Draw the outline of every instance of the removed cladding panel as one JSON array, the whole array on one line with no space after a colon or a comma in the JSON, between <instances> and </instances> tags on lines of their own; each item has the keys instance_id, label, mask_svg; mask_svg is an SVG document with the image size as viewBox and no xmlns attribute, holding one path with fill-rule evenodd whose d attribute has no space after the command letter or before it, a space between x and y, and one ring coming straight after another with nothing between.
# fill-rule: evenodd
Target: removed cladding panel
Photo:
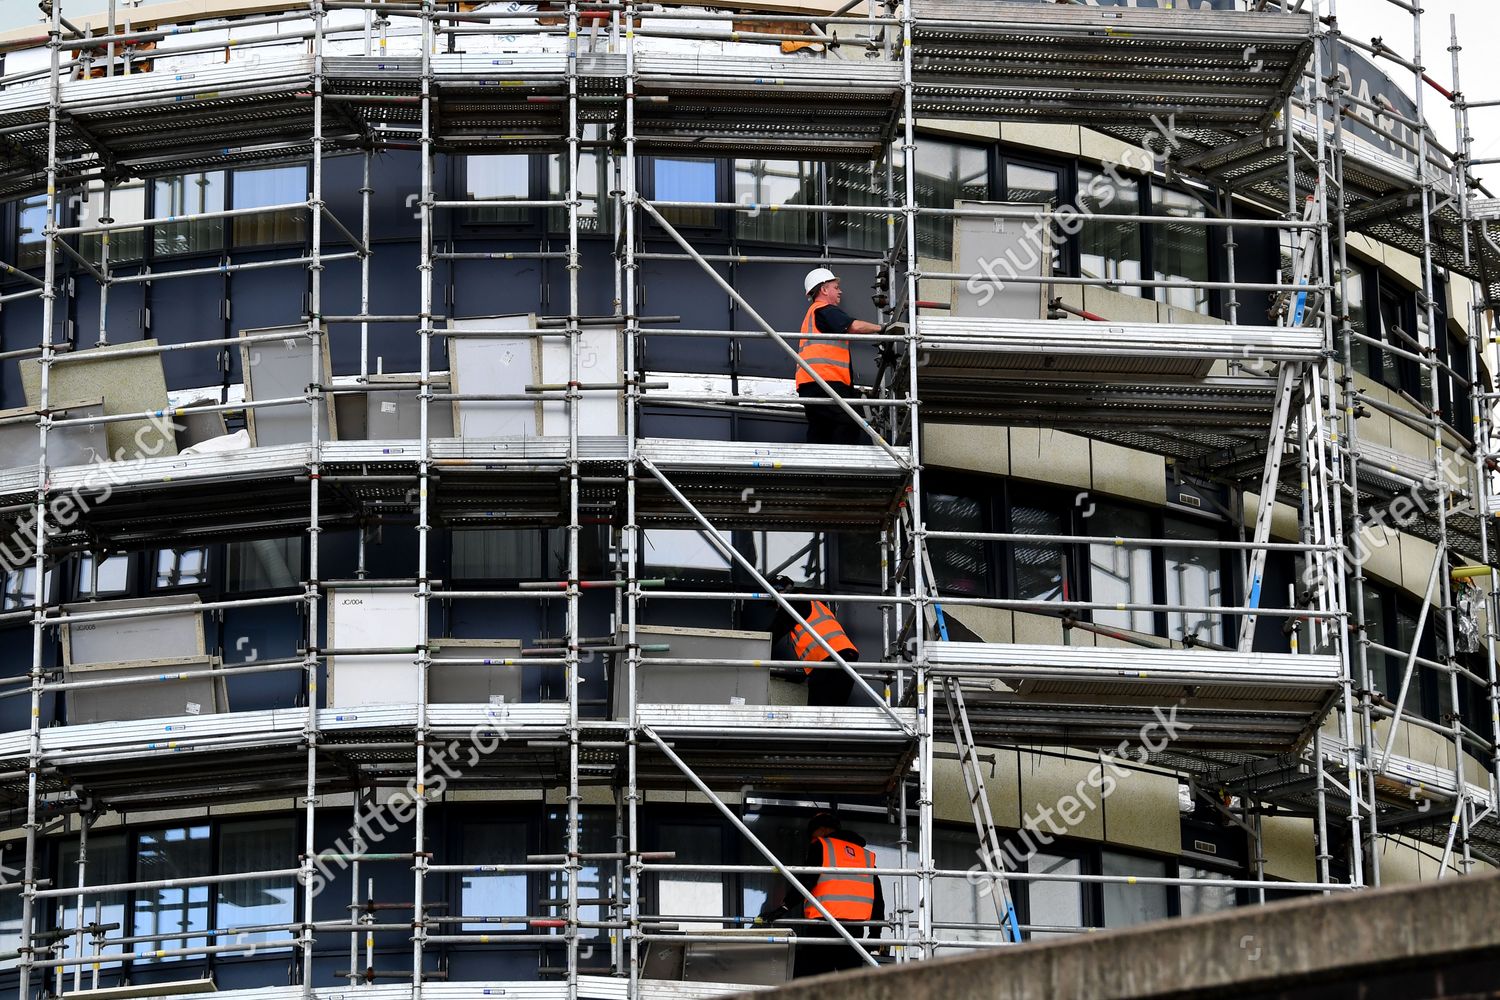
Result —
<instances>
[{"instance_id":1,"label":"removed cladding panel","mask_svg":"<svg viewBox=\"0 0 1500 1000\"><path fill-rule=\"evenodd\" d=\"M619 385L623 383L620 343L623 335L620 329L612 327L583 327L579 338L577 378L583 385L596 384ZM618 389L584 389L579 404L579 434L614 436L624 432L623 393ZM541 340L542 382L550 386L564 386L570 379L569 344L565 339ZM564 437L569 433L567 403L560 399L543 403L543 434Z\"/></svg>"},{"instance_id":2,"label":"removed cladding panel","mask_svg":"<svg viewBox=\"0 0 1500 1000\"><path fill-rule=\"evenodd\" d=\"M759 662L771 659L771 635L765 632L654 625L638 625L635 638L643 646L666 646L664 650L644 652L636 674L638 704L732 704L761 705L769 704L769 670ZM627 690L622 681L624 658L616 656L611 686L614 719L628 718ZM743 660L739 665L705 667L695 662L683 665L654 663L658 659L687 660ZM617 638L618 646L626 643L623 632Z\"/></svg>"},{"instance_id":3,"label":"removed cladding panel","mask_svg":"<svg viewBox=\"0 0 1500 1000\"><path fill-rule=\"evenodd\" d=\"M1043 278L1052 276L1051 226L1039 226L1035 220L1038 214L1049 210L1049 204L966 201L955 201L955 209L1015 212L1018 217L954 217L953 272L971 275L969 280L955 284L952 317L1042 320L1046 317L1048 284L1015 280L1019 278Z\"/></svg>"},{"instance_id":4,"label":"removed cladding panel","mask_svg":"<svg viewBox=\"0 0 1500 1000\"><path fill-rule=\"evenodd\" d=\"M460 395L524 395L528 386L541 382L541 368L533 336L507 337L502 333L495 336L448 337L449 378L453 393ZM536 437L541 419L541 402L525 400L488 401L472 400L453 400L453 428L461 438ZM458 318L449 320L449 329L455 331L504 330L531 331L536 329L536 317L531 313L509 316Z\"/></svg>"},{"instance_id":5,"label":"removed cladding panel","mask_svg":"<svg viewBox=\"0 0 1500 1000\"><path fill-rule=\"evenodd\" d=\"M49 400L103 400L103 412L107 416L163 411L169 400L161 358L158 354L110 357L121 351L157 347L156 340L119 344L68 354L65 362L52 365L49 377ZM112 422L105 425L105 441L109 454L120 460L177 455L178 449L174 432L149 419ZM33 407L41 406L41 362L36 360L22 361L21 374L28 404Z\"/></svg>"},{"instance_id":6,"label":"removed cladding panel","mask_svg":"<svg viewBox=\"0 0 1500 1000\"><path fill-rule=\"evenodd\" d=\"M332 369L326 330L317 338L311 338L303 325L241 331L241 337L281 334L285 339L239 344L246 401L305 398L314 379L313 362L315 350L321 354L321 377L325 383L331 381ZM246 410L246 421L252 447L308 443L311 430L308 404L300 401ZM322 396L323 411L318 428L318 441L337 440L334 398L330 392Z\"/></svg>"},{"instance_id":7,"label":"removed cladding panel","mask_svg":"<svg viewBox=\"0 0 1500 1000\"><path fill-rule=\"evenodd\" d=\"M520 659L520 641L513 639L480 639L442 638L431 640L432 658L428 688L428 703L437 704L479 703L483 704L518 703L524 700L522 666L515 661ZM488 659L491 663L443 663L453 659Z\"/></svg>"},{"instance_id":8,"label":"removed cladding panel","mask_svg":"<svg viewBox=\"0 0 1500 1000\"><path fill-rule=\"evenodd\" d=\"M106 432L108 425L102 422L96 423L51 427L47 437L48 468L54 469L85 465L98 460L106 460ZM39 465L41 452L38 429L35 422L24 418L37 416L38 411L32 407L0 411L0 468L19 468ZM61 419L103 416L104 408L102 399L88 402L68 403L53 407L54 417Z\"/></svg>"},{"instance_id":9,"label":"removed cladding panel","mask_svg":"<svg viewBox=\"0 0 1500 1000\"><path fill-rule=\"evenodd\" d=\"M413 589L357 588L329 590L327 635L332 654L328 656L328 708L384 704L414 704L420 699L416 647L420 640L420 617L422 605Z\"/></svg>"}]
</instances>

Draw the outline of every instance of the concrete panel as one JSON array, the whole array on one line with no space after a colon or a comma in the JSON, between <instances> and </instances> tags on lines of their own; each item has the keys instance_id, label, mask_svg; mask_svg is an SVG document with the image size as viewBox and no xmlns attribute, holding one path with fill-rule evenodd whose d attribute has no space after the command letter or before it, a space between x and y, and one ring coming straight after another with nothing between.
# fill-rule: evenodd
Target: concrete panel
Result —
<instances>
[{"instance_id":1,"label":"concrete panel","mask_svg":"<svg viewBox=\"0 0 1500 1000\"><path fill-rule=\"evenodd\" d=\"M1419 258L1390 246L1382 245L1383 258L1386 268L1403 279L1412 286L1419 288L1422 282L1420 260Z\"/></svg>"},{"instance_id":2,"label":"concrete panel","mask_svg":"<svg viewBox=\"0 0 1500 1000\"><path fill-rule=\"evenodd\" d=\"M1019 757L1015 750L980 747L978 751L981 761L982 775L996 827L1017 828L1021 820L1020 810ZM973 817L961 768L956 760L937 759L934 764L934 815L939 821L972 824ZM957 754L954 744L936 743L933 752L940 754Z\"/></svg>"},{"instance_id":3,"label":"concrete panel","mask_svg":"<svg viewBox=\"0 0 1500 1000\"><path fill-rule=\"evenodd\" d=\"M1398 586L1401 581L1400 533L1381 526L1372 526L1361 532L1358 551L1363 553L1365 574Z\"/></svg>"},{"instance_id":4,"label":"concrete panel","mask_svg":"<svg viewBox=\"0 0 1500 1000\"><path fill-rule=\"evenodd\" d=\"M1405 755L1411 759L1420 763L1431 765L1447 773L1451 773L1454 769L1453 746L1449 738L1420 726L1404 722L1399 731L1407 735L1408 747ZM1413 684L1418 680L1414 675Z\"/></svg>"},{"instance_id":5,"label":"concrete panel","mask_svg":"<svg viewBox=\"0 0 1500 1000\"><path fill-rule=\"evenodd\" d=\"M1424 595L1428 578L1432 570L1433 563L1437 556L1437 547L1426 540L1403 534L1400 536L1401 582L1402 587L1420 598ZM1438 580L1435 586L1435 598L1441 595L1444 581Z\"/></svg>"},{"instance_id":6,"label":"concrete panel","mask_svg":"<svg viewBox=\"0 0 1500 1000\"><path fill-rule=\"evenodd\" d=\"M972 142L977 137L996 139L1001 138L1000 123L983 121L965 122L956 122L952 120L924 119L919 118L916 125L924 135L930 133Z\"/></svg>"},{"instance_id":7,"label":"concrete panel","mask_svg":"<svg viewBox=\"0 0 1500 1000\"><path fill-rule=\"evenodd\" d=\"M1390 417L1372 408L1366 408L1367 415L1358 419L1356 429L1360 441L1366 441L1388 447L1392 447L1391 432L1392 421ZM1355 372L1354 377L1358 388L1380 402L1391 403L1390 391L1362 374Z\"/></svg>"},{"instance_id":8,"label":"concrete panel","mask_svg":"<svg viewBox=\"0 0 1500 1000\"><path fill-rule=\"evenodd\" d=\"M1274 507L1272 517L1272 540L1293 541L1299 538L1297 511L1292 506L1278 501ZM1258 515L1260 499L1256 493L1246 492L1244 496L1244 515L1247 526L1252 525Z\"/></svg>"},{"instance_id":9,"label":"concrete panel","mask_svg":"<svg viewBox=\"0 0 1500 1000\"><path fill-rule=\"evenodd\" d=\"M1105 288L1087 286L1084 290L1085 309L1116 323L1158 323L1158 312L1154 301Z\"/></svg>"},{"instance_id":10,"label":"concrete panel","mask_svg":"<svg viewBox=\"0 0 1500 1000\"><path fill-rule=\"evenodd\" d=\"M1113 844L1126 845L1166 854L1178 854L1182 848L1180 825L1172 821L1178 814L1178 782L1175 776L1134 770L1117 778L1118 784L1113 793L1104 800L1104 839ZM1105 774L1113 774L1106 767Z\"/></svg>"},{"instance_id":11,"label":"concrete panel","mask_svg":"<svg viewBox=\"0 0 1500 1000\"><path fill-rule=\"evenodd\" d=\"M1079 129L1080 155L1089 160L1104 163L1144 166L1149 159L1149 154L1139 146L1086 129Z\"/></svg>"},{"instance_id":12,"label":"concrete panel","mask_svg":"<svg viewBox=\"0 0 1500 1000\"><path fill-rule=\"evenodd\" d=\"M1290 880L1308 882L1316 881L1316 869L1314 823L1309 819L1281 817L1267 817L1263 820L1262 837L1265 859L1265 871L1268 876Z\"/></svg>"},{"instance_id":13,"label":"concrete panel","mask_svg":"<svg viewBox=\"0 0 1500 1000\"><path fill-rule=\"evenodd\" d=\"M1391 440L1391 447L1399 451L1403 454L1430 461L1433 453L1432 439L1428 434L1417 430L1398 420L1391 420L1390 426Z\"/></svg>"},{"instance_id":14,"label":"concrete panel","mask_svg":"<svg viewBox=\"0 0 1500 1000\"><path fill-rule=\"evenodd\" d=\"M1001 123L1000 137L1007 143L1044 150L1053 155L1078 155L1080 151L1080 129L1075 126L1055 124L1013 123Z\"/></svg>"},{"instance_id":15,"label":"concrete panel","mask_svg":"<svg viewBox=\"0 0 1500 1000\"><path fill-rule=\"evenodd\" d=\"M1092 488L1111 495L1139 500L1154 504L1165 504L1166 465L1164 457L1134 450L1106 442L1090 441Z\"/></svg>"},{"instance_id":16,"label":"concrete panel","mask_svg":"<svg viewBox=\"0 0 1500 1000\"><path fill-rule=\"evenodd\" d=\"M1196 311L1164 304L1158 304L1158 311L1160 322L1173 324L1224 325L1222 321L1214 317Z\"/></svg>"},{"instance_id":17,"label":"concrete panel","mask_svg":"<svg viewBox=\"0 0 1500 1000\"><path fill-rule=\"evenodd\" d=\"M1013 612L1007 609L1002 609L973 606L965 606L952 609L945 609L948 616L977 634L982 641L990 643L1009 643L1013 641Z\"/></svg>"},{"instance_id":18,"label":"concrete panel","mask_svg":"<svg viewBox=\"0 0 1500 1000\"><path fill-rule=\"evenodd\" d=\"M1089 487L1091 479L1088 440L1066 432L1049 429L1011 427L1009 433L1010 441L1009 448L1011 476L1084 489Z\"/></svg>"},{"instance_id":19,"label":"concrete panel","mask_svg":"<svg viewBox=\"0 0 1500 1000\"><path fill-rule=\"evenodd\" d=\"M1415 883L1423 880L1423 858L1420 852L1407 845L1392 838L1386 837L1381 840L1379 864L1382 885L1394 885Z\"/></svg>"},{"instance_id":20,"label":"concrete panel","mask_svg":"<svg viewBox=\"0 0 1500 1000\"><path fill-rule=\"evenodd\" d=\"M1098 789L1089 785L1088 776L1095 766L1094 759L1064 760L1053 756L1023 752L1019 756L1022 815L1020 825L1051 836L1063 835L1094 840L1104 839L1104 816Z\"/></svg>"},{"instance_id":21,"label":"concrete panel","mask_svg":"<svg viewBox=\"0 0 1500 1000\"><path fill-rule=\"evenodd\" d=\"M925 428L922 439L924 464L997 475L1009 475L1009 436L1006 428L939 424L931 424Z\"/></svg>"},{"instance_id":22,"label":"concrete panel","mask_svg":"<svg viewBox=\"0 0 1500 1000\"><path fill-rule=\"evenodd\" d=\"M1018 644L1035 645L1054 645L1063 643L1063 628L1060 618L1018 611L1014 613L1013 630L1013 641ZM1079 632L1074 638L1080 640L1085 638L1092 639L1091 634ZM1076 641L1080 645L1092 645L1092 642Z\"/></svg>"}]
</instances>

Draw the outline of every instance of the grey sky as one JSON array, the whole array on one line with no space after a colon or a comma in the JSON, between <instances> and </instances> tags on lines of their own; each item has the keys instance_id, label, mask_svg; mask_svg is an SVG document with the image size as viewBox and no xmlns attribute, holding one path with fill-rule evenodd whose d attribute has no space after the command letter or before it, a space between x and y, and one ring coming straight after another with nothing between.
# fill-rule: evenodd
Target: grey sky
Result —
<instances>
[{"instance_id":1,"label":"grey sky","mask_svg":"<svg viewBox=\"0 0 1500 1000\"><path fill-rule=\"evenodd\" d=\"M1450 18L1456 17L1460 48L1460 82L1468 100L1500 100L1500 61L1496 57L1494 41L1500 26L1500 5L1493 0L1422 0L1422 63L1430 76L1447 89L1452 87L1453 77L1450 53ZM1336 9L1343 32L1366 43L1376 36L1406 59L1413 55L1413 16L1386 0L1336 0ZM1476 159L1500 157L1500 107L1471 110L1471 130L1474 137L1473 154ZM1452 148L1454 137L1454 117L1447 100L1429 86L1425 96L1425 116L1440 141ZM1413 77L1407 70L1381 59L1382 67L1408 94L1413 93ZM1475 171L1500 196L1500 165L1489 165ZM1323 0L1324 12L1330 5L1330 0Z\"/></svg>"},{"instance_id":2,"label":"grey sky","mask_svg":"<svg viewBox=\"0 0 1500 1000\"><path fill-rule=\"evenodd\" d=\"M1500 61L1495 55L1493 42L1500 29L1500 3L1495 0L1423 0L1423 60L1431 76L1446 87L1453 82L1448 48L1450 16L1457 15L1461 52L1461 72L1464 92L1473 100L1500 100ZM1317 0L1323 13L1334 7L1347 34L1366 42L1377 35L1398 52L1409 57L1413 52L1412 17L1388 0ZM1475 158L1500 157L1500 108L1473 110L1471 119ZM1446 100L1430 89L1427 94L1427 118L1443 144L1451 146L1454 141L1453 117ZM39 23L35 0L0 0L0 31ZM65 10L80 13L107 9L108 0L67 0ZM1409 94L1412 90L1410 73L1387 62L1384 67ZM1478 172L1500 195L1500 165L1481 167ZM139 0L116 0L121 10L138 5Z\"/></svg>"}]
</instances>

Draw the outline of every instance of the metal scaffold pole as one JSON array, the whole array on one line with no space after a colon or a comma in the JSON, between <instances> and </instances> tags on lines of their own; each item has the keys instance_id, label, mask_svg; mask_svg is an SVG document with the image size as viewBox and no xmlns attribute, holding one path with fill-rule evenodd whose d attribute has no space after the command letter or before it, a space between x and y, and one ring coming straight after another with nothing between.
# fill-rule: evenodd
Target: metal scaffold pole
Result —
<instances>
[{"instance_id":1,"label":"metal scaffold pole","mask_svg":"<svg viewBox=\"0 0 1500 1000\"><path fill-rule=\"evenodd\" d=\"M22 878L21 941L19 968L19 997L29 997L33 970L38 957L37 871L40 845L39 786L41 763L41 708L46 665L44 657L49 573L47 565L48 487L47 461L51 367L54 355L53 331L56 311L57 283L58 162L62 91L61 48L62 22L61 0L50 3L47 44L51 75L48 91L44 243L38 433L41 462L38 471L34 512L31 610L33 615L24 866Z\"/></svg>"}]
</instances>

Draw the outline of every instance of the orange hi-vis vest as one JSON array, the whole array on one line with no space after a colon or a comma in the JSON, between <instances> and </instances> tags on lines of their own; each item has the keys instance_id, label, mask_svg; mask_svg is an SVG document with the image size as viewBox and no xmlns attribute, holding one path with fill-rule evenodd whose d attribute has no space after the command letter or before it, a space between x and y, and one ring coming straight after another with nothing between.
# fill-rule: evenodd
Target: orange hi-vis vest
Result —
<instances>
[{"instance_id":1,"label":"orange hi-vis vest","mask_svg":"<svg viewBox=\"0 0 1500 1000\"><path fill-rule=\"evenodd\" d=\"M814 639L813 632L822 637L831 648L842 655L851 652L857 652L857 647L847 636L842 626L826 603L814 599L806 619L813 631L799 623L794 624L790 636L796 657L806 663L818 663L830 658L827 650ZM804 671L810 675L813 668L807 667Z\"/></svg>"},{"instance_id":2,"label":"orange hi-vis vest","mask_svg":"<svg viewBox=\"0 0 1500 1000\"><path fill-rule=\"evenodd\" d=\"M874 912L876 881L874 852L852 842L830 837L819 837L818 842L822 848L822 867L842 869L837 873L824 872L812 890L812 895L839 921L867 921L872 919ZM809 902L804 905L804 918L819 920L824 916Z\"/></svg>"},{"instance_id":3,"label":"orange hi-vis vest","mask_svg":"<svg viewBox=\"0 0 1500 1000\"><path fill-rule=\"evenodd\" d=\"M810 340L808 335L817 335L815 313L829 303L812 304L806 312L801 328L802 337L798 349L799 355L825 382L852 385L850 349L847 341ZM815 383L802 367L798 366L796 370L796 386Z\"/></svg>"}]
</instances>

